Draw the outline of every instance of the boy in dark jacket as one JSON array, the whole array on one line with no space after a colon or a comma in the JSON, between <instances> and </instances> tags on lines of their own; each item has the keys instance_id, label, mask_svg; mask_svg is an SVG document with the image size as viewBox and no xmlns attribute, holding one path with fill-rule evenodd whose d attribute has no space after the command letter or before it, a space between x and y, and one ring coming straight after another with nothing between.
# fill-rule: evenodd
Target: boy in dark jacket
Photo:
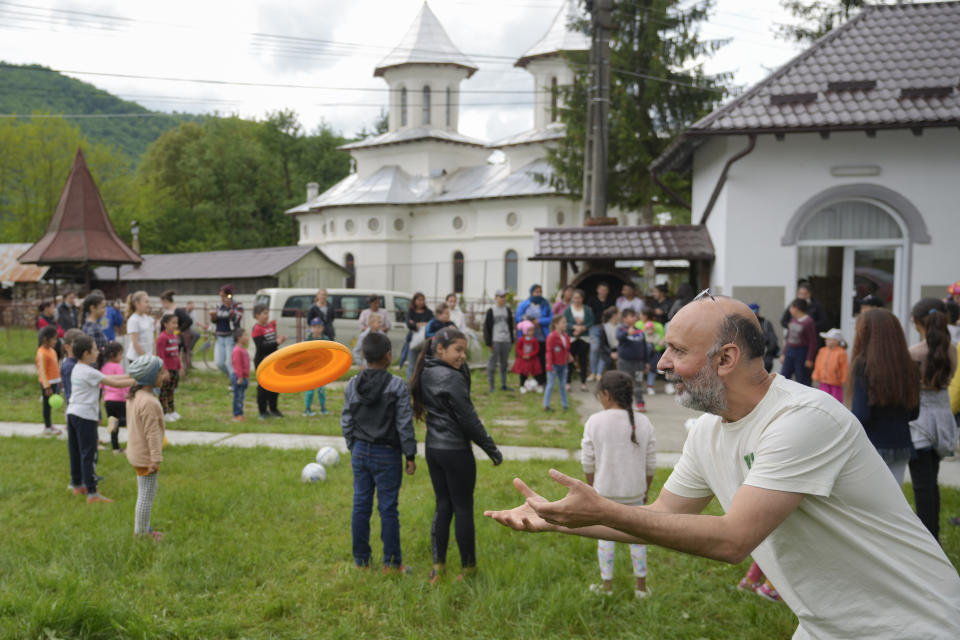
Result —
<instances>
[{"instance_id":1,"label":"boy in dark jacket","mask_svg":"<svg viewBox=\"0 0 960 640\"><path fill-rule=\"evenodd\" d=\"M514 342L514 332L513 313L506 303L507 290L499 289L495 293L495 306L488 309L485 317L483 331L485 345L491 348L490 357L487 367L487 374L490 394L494 392L495 373L499 365L501 384L501 390L510 391L506 384L508 359L510 351Z\"/></svg>"},{"instance_id":2,"label":"boy in dark jacket","mask_svg":"<svg viewBox=\"0 0 960 640\"><path fill-rule=\"evenodd\" d=\"M390 339L384 334L371 332L363 339L362 348L367 367L348 382L344 392L344 405L341 417L341 428L351 455L351 461L354 478L354 498L352 518L352 551L356 567L368 569L371 553L369 541L373 494L377 493L383 544L383 572L411 573L410 568L403 565L400 542L398 500L404 466L408 475L415 473L416 442L413 424L413 413L407 384L404 380L387 372L392 358Z\"/></svg>"},{"instance_id":3,"label":"boy in dark jacket","mask_svg":"<svg viewBox=\"0 0 960 640\"><path fill-rule=\"evenodd\" d=\"M622 312L622 324L617 327L616 335L617 339L617 369L626 373L634 379L634 393L636 405L639 411L646 411L644 399L645 374L649 369L649 356L645 333L643 329L637 327L637 313L632 307L625 307Z\"/></svg>"}]
</instances>

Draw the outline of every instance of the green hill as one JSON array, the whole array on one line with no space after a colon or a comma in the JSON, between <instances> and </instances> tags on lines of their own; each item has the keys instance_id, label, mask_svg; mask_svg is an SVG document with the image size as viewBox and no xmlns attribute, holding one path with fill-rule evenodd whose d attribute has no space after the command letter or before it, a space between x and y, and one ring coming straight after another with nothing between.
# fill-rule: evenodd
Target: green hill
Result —
<instances>
[{"instance_id":1,"label":"green hill","mask_svg":"<svg viewBox=\"0 0 960 640\"><path fill-rule=\"evenodd\" d=\"M203 117L187 114L169 114L150 111L137 103L123 100L90 84L63 75L40 65L13 65L0 61L0 114L29 114L39 112L48 112L54 114L144 114L143 117L111 118L81 118L71 119L91 141L112 145L136 162L149 145L164 132L185 121L199 119Z\"/></svg>"}]
</instances>

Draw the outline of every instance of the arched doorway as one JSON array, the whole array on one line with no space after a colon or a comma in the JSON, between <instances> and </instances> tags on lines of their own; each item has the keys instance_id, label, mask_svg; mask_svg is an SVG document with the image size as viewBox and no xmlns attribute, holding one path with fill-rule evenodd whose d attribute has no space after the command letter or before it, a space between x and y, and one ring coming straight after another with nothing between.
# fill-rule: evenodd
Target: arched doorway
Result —
<instances>
[{"instance_id":1,"label":"arched doorway","mask_svg":"<svg viewBox=\"0 0 960 640\"><path fill-rule=\"evenodd\" d=\"M841 329L849 341L853 339L860 298L872 294L882 299L887 307L903 320L908 299L906 268L909 263L910 236L908 226L898 212L885 203L867 198L847 198L823 204L809 214L797 230L797 278L810 280L815 297L823 306L833 326Z\"/></svg>"}]
</instances>

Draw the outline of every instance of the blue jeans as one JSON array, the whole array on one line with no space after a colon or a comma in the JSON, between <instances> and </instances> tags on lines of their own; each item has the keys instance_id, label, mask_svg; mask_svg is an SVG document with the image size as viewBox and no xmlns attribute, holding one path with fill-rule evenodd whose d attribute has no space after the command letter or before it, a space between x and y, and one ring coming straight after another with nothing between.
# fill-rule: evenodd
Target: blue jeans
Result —
<instances>
[{"instance_id":1,"label":"blue jeans","mask_svg":"<svg viewBox=\"0 0 960 640\"><path fill-rule=\"evenodd\" d=\"M800 347L786 347L784 351L784 359L780 373L786 378L791 379L794 375L796 381L802 384L809 386L811 382L811 378L812 370L805 366L806 357L808 352L808 348L804 346Z\"/></svg>"},{"instance_id":2,"label":"blue jeans","mask_svg":"<svg viewBox=\"0 0 960 640\"><path fill-rule=\"evenodd\" d=\"M602 324L595 324L589 329L588 334L591 338L589 360L590 368L590 372L600 376L603 372L604 364L600 354L600 334L604 330Z\"/></svg>"},{"instance_id":3,"label":"blue jeans","mask_svg":"<svg viewBox=\"0 0 960 640\"><path fill-rule=\"evenodd\" d=\"M226 375L232 379L233 374L232 363L232 353L235 343L232 336L215 336L214 360L217 367Z\"/></svg>"},{"instance_id":4,"label":"blue jeans","mask_svg":"<svg viewBox=\"0 0 960 640\"><path fill-rule=\"evenodd\" d=\"M544 395L544 408L549 407L552 392L555 385L559 388L562 406L566 410L568 407L568 401L566 387L568 369L568 365L554 365L551 370L547 372L547 380L546 389Z\"/></svg>"},{"instance_id":5,"label":"blue jeans","mask_svg":"<svg viewBox=\"0 0 960 640\"><path fill-rule=\"evenodd\" d=\"M421 348L415 350L410 348L408 355L407 366L407 379L409 382L412 378L414 369L422 351L422 345Z\"/></svg>"},{"instance_id":6,"label":"blue jeans","mask_svg":"<svg viewBox=\"0 0 960 640\"><path fill-rule=\"evenodd\" d=\"M383 545L383 565L396 568L402 565L398 503L399 492L402 480L403 464L402 453L395 448L356 440L351 451L351 462L354 478L354 497L351 523L352 533L352 552L356 566L368 566L371 558L370 529L374 490L377 492L377 504L381 522L381 538Z\"/></svg>"},{"instance_id":7,"label":"blue jeans","mask_svg":"<svg viewBox=\"0 0 960 640\"><path fill-rule=\"evenodd\" d=\"M233 403L232 407L234 416L243 416L243 406L245 398L245 392L249 383L249 379L245 378L241 380L238 380L235 374L231 372L230 377L231 385L233 389Z\"/></svg>"},{"instance_id":8,"label":"blue jeans","mask_svg":"<svg viewBox=\"0 0 960 640\"><path fill-rule=\"evenodd\" d=\"M664 351L658 351L654 350L648 358L648 362L650 365L650 370L647 374L647 384L648 388L652 388L656 382L657 372L657 367L660 359Z\"/></svg>"}]
</instances>

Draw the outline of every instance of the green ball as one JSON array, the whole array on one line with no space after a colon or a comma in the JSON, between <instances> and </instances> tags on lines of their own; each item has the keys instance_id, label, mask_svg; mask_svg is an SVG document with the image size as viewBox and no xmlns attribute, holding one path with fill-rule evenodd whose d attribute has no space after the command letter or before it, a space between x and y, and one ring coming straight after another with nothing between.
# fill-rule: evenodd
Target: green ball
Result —
<instances>
[{"instance_id":1,"label":"green ball","mask_svg":"<svg viewBox=\"0 0 960 640\"><path fill-rule=\"evenodd\" d=\"M62 396L58 394L53 394L48 397L48 403L50 407L54 409L58 409L63 406L64 400Z\"/></svg>"}]
</instances>

